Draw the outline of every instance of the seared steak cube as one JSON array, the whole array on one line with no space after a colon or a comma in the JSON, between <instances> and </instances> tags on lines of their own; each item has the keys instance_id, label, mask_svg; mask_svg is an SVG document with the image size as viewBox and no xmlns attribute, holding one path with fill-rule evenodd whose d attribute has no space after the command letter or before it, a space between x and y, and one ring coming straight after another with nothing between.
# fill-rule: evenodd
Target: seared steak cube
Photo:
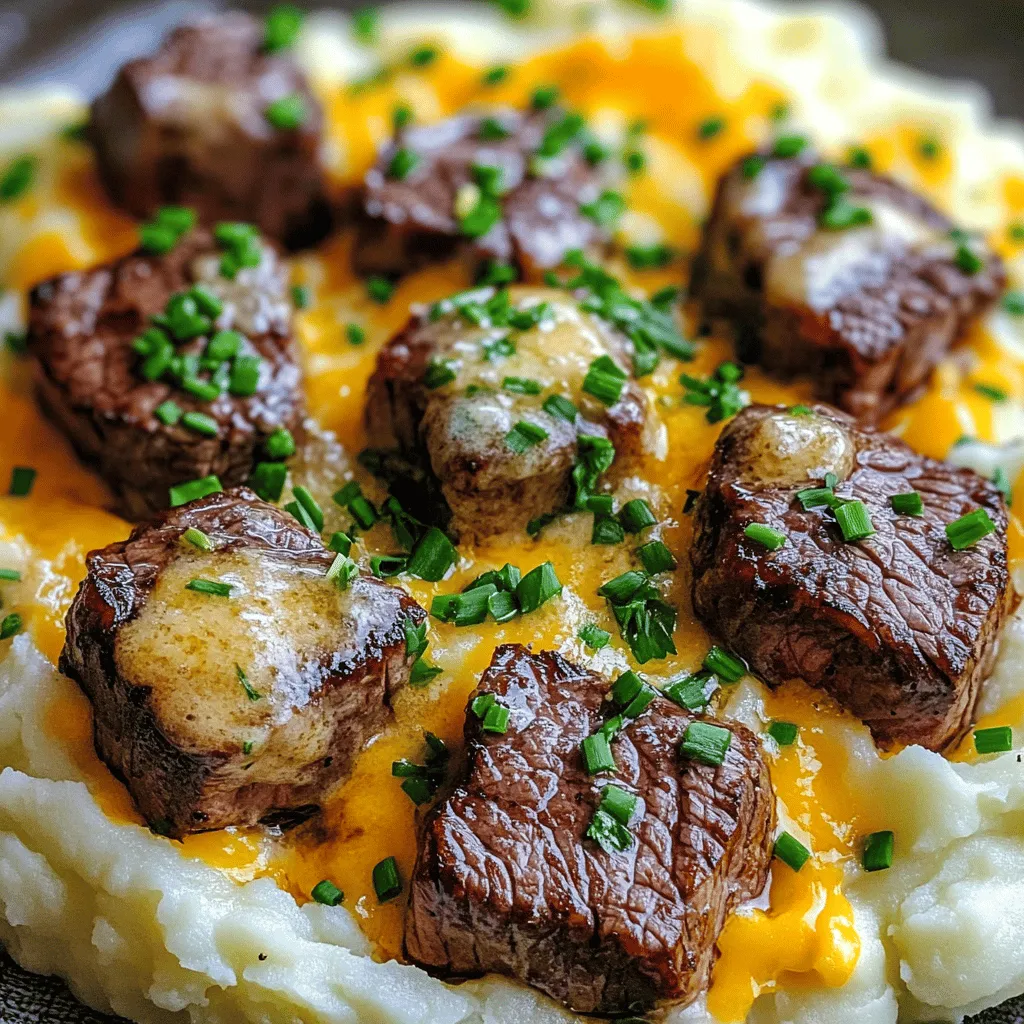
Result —
<instances>
[{"instance_id":1,"label":"seared steak cube","mask_svg":"<svg viewBox=\"0 0 1024 1024\"><path fill-rule=\"evenodd\" d=\"M706 987L715 955L715 943L727 914L739 903L762 892L771 854L775 803L768 772L756 738L740 724L720 723L732 733L723 763L718 768L682 756L679 745L694 717L660 697L611 742L617 771L601 776L587 774L580 746L610 715L607 681L548 652L534 654L518 644L498 647L474 697L487 693L510 712L505 733L489 732L469 704L464 775L425 821L406 921L406 950L415 961L444 974L502 973L537 987L578 1013L624 1013L663 999L690 1001ZM609 782L637 797L628 846L605 849L586 835Z\"/></svg>"},{"instance_id":2,"label":"seared steak cube","mask_svg":"<svg viewBox=\"0 0 1024 1024\"><path fill-rule=\"evenodd\" d=\"M626 376L629 342L560 291L515 287L507 292L483 289L456 297L415 318L382 349L368 389L367 422L371 447L397 453L408 466L407 483L395 490L425 517L439 519L454 535L472 539L524 528L532 520L562 508L571 495L573 468L592 438L609 439L615 450L614 473L632 466L649 445L648 404L642 390ZM604 360L621 391L609 406L582 388L594 360ZM440 510L430 507L438 490Z\"/></svg>"},{"instance_id":3,"label":"seared steak cube","mask_svg":"<svg viewBox=\"0 0 1024 1024\"><path fill-rule=\"evenodd\" d=\"M692 290L706 317L732 320L740 358L782 376L811 376L818 396L870 424L912 396L971 321L991 305L1006 281L1002 262L980 241L968 238L923 198L894 181L863 169L839 169L805 156L789 158L756 155L740 162L721 182L694 271Z\"/></svg>"},{"instance_id":4,"label":"seared steak cube","mask_svg":"<svg viewBox=\"0 0 1024 1024\"><path fill-rule=\"evenodd\" d=\"M93 704L96 752L126 784L141 813L154 829L172 836L306 813L348 772L357 753L391 719L391 697L407 682L409 670L404 627L407 618L418 624L426 613L401 591L368 576L328 575L335 555L287 514L243 488L198 499L136 528L127 540L88 555L88 574L68 611L60 669L78 682ZM205 536L197 545L184 534L191 529Z\"/></svg>"},{"instance_id":5,"label":"seared steak cube","mask_svg":"<svg viewBox=\"0 0 1024 1024\"><path fill-rule=\"evenodd\" d=\"M90 131L104 182L113 200L138 218L147 219L166 203L193 206L205 224L224 219L254 222L269 236L293 246L322 238L330 225L320 155L323 112L291 57L263 52L263 25L247 15L231 12L176 29L154 56L134 60L122 67L109 91L93 103Z\"/></svg>"},{"instance_id":6,"label":"seared steak cube","mask_svg":"<svg viewBox=\"0 0 1024 1024\"><path fill-rule=\"evenodd\" d=\"M809 414L768 406L749 406L730 423L717 443L706 488L695 509L695 540L691 550L694 607L700 620L771 685L797 676L827 691L869 726L880 743L916 743L938 751L958 741L970 726L981 684L991 668L1000 627L1013 597L1007 574L1006 509L999 489L973 472L923 457L892 436L856 427L849 417L821 405ZM958 551L945 528L971 513L995 526L988 535ZM847 501L858 500L871 523L858 531L851 514L862 510L840 507ZM767 526L785 539L760 542L752 524ZM872 530L873 534L856 542L843 539Z\"/></svg>"},{"instance_id":7,"label":"seared steak cube","mask_svg":"<svg viewBox=\"0 0 1024 1024\"><path fill-rule=\"evenodd\" d=\"M29 349L35 360L39 398L86 462L94 465L113 490L122 513L138 520L167 506L169 487L214 473L226 487L245 482L268 437L279 428L300 429L304 406L285 270L270 246L260 246L260 266L240 268L232 280L220 275L221 252L210 235L201 229L186 236L162 257L139 252L97 270L62 275L35 288L31 301ZM173 306L186 316L158 329L153 323ZM183 299L196 286L201 287L206 313Z\"/></svg>"},{"instance_id":8,"label":"seared steak cube","mask_svg":"<svg viewBox=\"0 0 1024 1024\"><path fill-rule=\"evenodd\" d=\"M465 249L478 258L516 264L529 279L559 265L566 253L607 239L606 233L580 209L601 196L601 178L583 156L578 140L583 123L560 111L527 114L504 109L487 116L462 115L437 124L405 128L383 152L366 179L363 228L355 250L356 267L362 273L398 274Z\"/></svg>"}]
</instances>

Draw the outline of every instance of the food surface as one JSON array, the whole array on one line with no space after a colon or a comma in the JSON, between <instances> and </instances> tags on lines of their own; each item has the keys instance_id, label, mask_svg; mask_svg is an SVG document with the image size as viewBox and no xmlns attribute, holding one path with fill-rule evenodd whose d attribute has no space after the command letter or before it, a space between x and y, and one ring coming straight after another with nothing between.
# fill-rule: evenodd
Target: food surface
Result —
<instances>
[{"instance_id":1,"label":"food surface","mask_svg":"<svg viewBox=\"0 0 1024 1024\"><path fill-rule=\"evenodd\" d=\"M605 321L584 311L561 291L528 288L490 289L469 292L444 301L410 323L382 349L367 391L367 431L369 444L380 454L382 471L393 478L396 492L423 517L438 520L457 537L472 540L528 528L531 523L565 508L583 509L603 474L625 475L653 445L647 396L628 376L630 343ZM609 385L598 397L586 390L595 377Z\"/></svg>"},{"instance_id":2,"label":"food surface","mask_svg":"<svg viewBox=\"0 0 1024 1024\"><path fill-rule=\"evenodd\" d=\"M273 250L256 239L256 265L239 269L230 280L220 273L225 253L210 233L201 229L186 234L170 251L157 256L142 250L94 271L68 273L39 285L34 292L27 346L35 361L39 399L87 463L94 465L115 493L126 518L138 519L169 505L171 486L214 474L227 486L245 483L274 432L300 432L304 403L285 270Z\"/></svg>"},{"instance_id":3,"label":"food surface","mask_svg":"<svg viewBox=\"0 0 1024 1024\"><path fill-rule=\"evenodd\" d=\"M971 725L982 681L989 676L1004 616L1016 599L1008 579L1005 542L1006 511L1002 492L978 474L919 456L893 436L857 429L850 419L823 406L796 410L753 405L742 411L719 436L705 491L695 507L695 539L691 551L694 609L715 635L770 684L796 677L824 688L868 726L881 743L915 743L938 750L960 741Z\"/></svg>"},{"instance_id":4,"label":"food surface","mask_svg":"<svg viewBox=\"0 0 1024 1024\"><path fill-rule=\"evenodd\" d=\"M815 157L802 139L782 138L773 151L744 157L722 180L694 272L693 290L706 316L727 316L735 325L739 357L783 376L810 375L817 395L871 424L915 395L953 343L965 334L972 319L992 305L1006 281L1002 264L983 241L958 228L923 197L896 182L861 167L839 167Z\"/></svg>"},{"instance_id":5,"label":"food surface","mask_svg":"<svg viewBox=\"0 0 1024 1024\"><path fill-rule=\"evenodd\" d=\"M430 126L402 128L367 176L364 200L364 228L356 244L356 265L365 273L401 273L430 261L451 256L457 249L468 249L477 259L516 265L529 278L559 266L568 252L587 248L610 235L588 211L601 198L601 177L583 154L583 121L579 114L553 108L524 113L500 108L485 116L463 116Z\"/></svg>"},{"instance_id":6,"label":"food surface","mask_svg":"<svg viewBox=\"0 0 1024 1024\"><path fill-rule=\"evenodd\" d=\"M351 575L339 586L338 557L288 515L244 488L201 498L137 528L126 541L89 554L87 576L67 615L68 635L59 668L80 683L93 705L97 752L125 782L141 812L156 831L176 837L191 832L308 816L331 787L348 773L358 752L388 721L392 699L408 679L411 662L406 652L406 621L415 629L426 616L413 600L369 576Z\"/></svg>"},{"instance_id":7,"label":"food surface","mask_svg":"<svg viewBox=\"0 0 1024 1024\"><path fill-rule=\"evenodd\" d=\"M1024 134L991 121L978 96L887 68L855 12L780 11L742 0L526 2L309 13L279 5L259 20L222 14L147 44L99 101L47 86L0 94L0 944L34 972L62 974L89 1005L142 1022L569 1024L597 1015L670 1024L888 1024L961 1020L1024 993L1024 780L1019 759L1024 718L1024 535L1018 514L1024 467Z\"/></svg>"},{"instance_id":8,"label":"food surface","mask_svg":"<svg viewBox=\"0 0 1024 1024\"><path fill-rule=\"evenodd\" d=\"M121 69L109 91L94 102L89 131L103 179L113 201L135 216L146 220L167 204L193 207L205 223L238 220L252 222L273 239L295 246L319 240L328 232L330 213L319 153L322 141L322 110L291 55L266 51L264 26L254 18L238 13L200 21L175 31L155 55L130 62Z\"/></svg>"},{"instance_id":9,"label":"food surface","mask_svg":"<svg viewBox=\"0 0 1024 1024\"><path fill-rule=\"evenodd\" d=\"M710 757L679 757L678 747L702 721L635 683L613 717L607 680L550 652L535 654L518 645L499 646L466 711L466 775L428 818L412 883L406 943L413 960L457 974L497 971L533 984L579 1012L624 1013L650 1006L659 998L692 1000L707 983L718 932L732 907L763 890L771 853L774 810L768 769L754 736L741 726L716 726L727 749ZM611 769L597 776L586 743L591 736L610 737ZM494 734L481 703L508 711L506 731Z\"/></svg>"}]
</instances>

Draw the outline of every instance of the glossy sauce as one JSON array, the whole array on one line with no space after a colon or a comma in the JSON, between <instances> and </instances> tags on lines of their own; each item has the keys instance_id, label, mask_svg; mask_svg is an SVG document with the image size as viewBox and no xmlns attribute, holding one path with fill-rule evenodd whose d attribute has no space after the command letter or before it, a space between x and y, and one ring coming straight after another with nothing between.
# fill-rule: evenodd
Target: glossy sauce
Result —
<instances>
[{"instance_id":1,"label":"glossy sauce","mask_svg":"<svg viewBox=\"0 0 1024 1024\"><path fill-rule=\"evenodd\" d=\"M424 690L407 689L395 702L396 725L367 749L319 818L302 830L280 837L234 829L186 838L180 849L243 880L267 873L302 901L321 878L332 878L383 958L401 956L403 900L379 906L370 881L373 864L394 855L406 879L414 865L417 810L389 773L393 759L422 759L425 728L455 746L460 742L465 701L497 643L515 640L589 659L575 635L584 621L618 632L597 590L603 581L631 566L631 544L607 548L588 545L589 520L581 527L553 525L537 539L462 549L457 575L439 585L411 581L407 588L426 607L435 593L455 591L480 572L511 561L525 571L550 558L566 588L564 597L521 619L462 630L431 620L428 659L446 671ZM704 210L693 207L693 193L705 203L722 171L768 129L770 113L782 96L766 83L725 101L684 51L682 35L675 31L640 38L615 54L593 38L533 58L496 89L480 86L480 69L444 55L431 68L358 93L336 88L324 94L338 186L357 182L387 135L395 102L409 102L422 120L446 116L472 100L523 105L537 84L559 83L566 103L583 111L648 122L649 170L624 188L630 209L681 251L693 251ZM767 908L734 914L723 934L708 1005L724 1021L742 1019L758 992L793 985L843 985L856 965L859 947L849 903L842 894L842 863L868 826L844 782L846 749L830 735L830 724L843 716L821 694L791 683L767 697L767 714L801 725L800 741L790 749L769 751L775 787L791 816L812 839L816 857L798 874L776 864ZM30 498L0 498L0 529L27 547L29 567L21 610L43 651L55 661L62 643L61 618L82 575L86 550L126 536L129 526L105 511L108 495L35 408L25 368L0 355L1 480L15 464L34 466L40 473ZM311 413L354 454L364 446L363 395L379 346L406 321L410 304L437 300L470 285L465 266L432 267L403 279L387 306L375 304L348 269L352 239L346 233L296 261L295 278L311 287L315 305L298 317L297 332L305 352ZM707 425L703 410L682 403L677 364L667 360L645 383L666 428L667 456L652 455L634 489L650 498L681 569L665 585L667 597L679 608L678 655L647 669L664 676L698 667L710 641L690 610L687 558L692 526L680 513L688 488L700 488L719 427ZM972 388L975 380L999 381L1017 398L1024 398L1024 373L1020 364L978 329L969 343L975 362L947 361L920 399L894 414L889 424L921 451L940 457L961 434L992 439L992 405ZM19 253L7 283L20 289L56 272L107 261L132 247L132 226L105 204L85 153L74 152L51 200L72 210L81 228L73 247L58 233L40 230ZM87 701L74 691L50 710L49 728L68 745L103 810L116 821L139 821L129 799L93 754ZM920 128L908 124L868 142L879 166L912 166L925 190L942 200L949 172L948 156L926 162L918 156ZM781 386L751 369L743 384L755 401L796 403L810 398L807 382ZM732 354L726 339L708 338L685 371L704 376ZM653 272L615 271L646 293L681 280L681 265ZM696 126L712 115L725 117L725 129L711 140L699 140ZM610 675L627 665L605 650L592 663ZM355 347L345 339L348 322L365 327L367 341ZM388 534L379 530L368 537L373 550L388 551ZM1006 187L1024 210L1024 181L1008 181ZM1010 534L1013 555L1024 552L1016 520Z\"/></svg>"}]
</instances>

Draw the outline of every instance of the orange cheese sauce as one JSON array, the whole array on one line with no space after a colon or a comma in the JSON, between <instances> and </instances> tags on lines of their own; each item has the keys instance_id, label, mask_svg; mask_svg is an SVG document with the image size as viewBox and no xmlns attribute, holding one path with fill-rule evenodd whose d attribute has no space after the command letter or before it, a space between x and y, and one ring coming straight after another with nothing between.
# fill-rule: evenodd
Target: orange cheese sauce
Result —
<instances>
[{"instance_id":1,"label":"orange cheese sauce","mask_svg":"<svg viewBox=\"0 0 1024 1024\"><path fill-rule=\"evenodd\" d=\"M524 105L537 85L557 83L567 104L589 115L613 111L625 122L646 121L651 155L648 172L627 180L624 190L629 209L657 223L667 241L685 254L693 250L706 209L693 207L676 189L678 174L693 174L707 203L721 171L770 131L772 110L785 98L767 82L724 100L697 65L685 56L683 36L675 30L640 37L614 52L589 37L517 65L501 86L484 87L480 69L445 54L432 66L365 89L332 89L323 93L331 144L342 155L333 173L339 192L358 183L389 131L396 103L410 104L421 121L443 117L472 102ZM501 626L491 623L465 631L431 621L427 658L445 670L430 686L399 695L394 725L362 754L353 773L310 825L280 837L238 828L187 838L180 849L242 881L266 874L303 901L320 879L331 878L383 958L402 956L403 899L379 906L370 879L374 864L393 855L407 880L414 865L417 810L390 774L397 758L423 759L423 730L431 730L456 749L462 733L465 703L498 642L518 641L549 649L572 642L575 631L554 601L538 612ZM832 728L845 717L823 694L792 683L766 696L766 715L800 725L798 743L779 751L767 740L775 788L790 816L811 839L815 856L799 874L776 862L766 906L733 914L723 933L708 1006L723 1021L743 1020L757 994L791 986L842 986L856 967L859 946L850 905L842 893L843 864L873 822L844 782L847 752ZM62 618L85 570L85 552L126 536L130 527L108 511L109 495L35 406L27 366L0 355L0 481L17 465L33 466L39 474L30 497L0 497L0 539L14 539L28 551L27 583L19 609L41 649L55 662L63 642ZM431 267L404 279L387 305L374 303L349 268L352 236L343 232L316 252L295 258L294 279L311 287L314 305L297 317L297 334L305 353L310 412L355 455L364 445L362 414L365 388L380 346L406 320L410 304L436 300L471 283L462 265ZM668 597L678 608L677 655L647 668L662 675L696 668L711 642L690 609L687 558L692 526L681 513L687 488L700 487L719 428L705 423L704 410L683 403L678 371L706 375L732 353L726 338L707 338L685 368L666 360L645 384L666 427L668 455L644 467L667 543L680 563ZM979 329L965 345L972 358L944 363L928 390L887 424L922 452L941 457L961 435L992 438L992 404L973 385L988 383L1024 399L1024 367ZM100 264L131 249L135 227L106 203L85 149L71 147L49 203L78 217L74 238L48 229L25 239L4 285L21 291L57 272ZM541 535L539 539L459 551L464 560L455 577L437 586L413 581L408 588L426 607L435 593L454 591L480 572L511 560L525 571L550 558L562 582L596 622L616 636L615 624L597 591L618 556L600 547L573 548ZM88 701L74 689L47 712L48 729L67 746L105 814L119 822L140 822L129 797L93 753ZM890 133L865 140L879 166L910 166L927 191L940 196L950 172L949 153L923 154L921 126L895 126ZM809 383L780 384L751 369L743 384L755 401L796 403L810 398ZM629 284L647 293L683 278L681 264L639 273L616 267ZM724 118L724 129L708 141L698 138L697 126L711 115ZM1009 208L1024 210L1024 179L1005 182ZM1010 554L1024 557L1024 534L1014 519ZM351 322L365 329L365 343L352 346L344 329Z\"/></svg>"}]
</instances>

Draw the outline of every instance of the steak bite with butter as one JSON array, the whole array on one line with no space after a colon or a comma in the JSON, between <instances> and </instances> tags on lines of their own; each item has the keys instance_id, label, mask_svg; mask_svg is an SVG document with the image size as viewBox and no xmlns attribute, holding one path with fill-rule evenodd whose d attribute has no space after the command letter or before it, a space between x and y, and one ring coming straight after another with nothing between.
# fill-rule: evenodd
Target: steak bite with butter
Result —
<instances>
[{"instance_id":1,"label":"steak bite with butter","mask_svg":"<svg viewBox=\"0 0 1024 1024\"><path fill-rule=\"evenodd\" d=\"M695 508L695 537L691 552L694 608L699 618L725 645L771 685L796 677L827 691L869 726L880 744L915 743L939 751L957 742L971 726L980 686L993 664L1000 627L1014 600L1007 572L1007 514L1000 490L973 472L923 457L890 435L857 428L849 417L821 405L809 413L768 406L750 406L729 423L716 445L706 489Z\"/></svg>"},{"instance_id":2,"label":"steak bite with butter","mask_svg":"<svg viewBox=\"0 0 1024 1024\"><path fill-rule=\"evenodd\" d=\"M102 178L113 200L141 220L151 217L162 205L177 204L194 207L205 224L230 219L256 223L265 234L291 247L319 241L331 226L320 155L323 114L295 60L286 54L266 52L263 23L245 14L228 12L176 29L154 56L133 60L121 68L110 90L93 102L89 136L95 148Z\"/></svg>"},{"instance_id":3,"label":"steak bite with butter","mask_svg":"<svg viewBox=\"0 0 1024 1024\"><path fill-rule=\"evenodd\" d=\"M694 269L691 291L708 319L725 318L734 327L739 357L782 377L811 376L816 395L870 424L914 395L973 320L989 308L1005 285L1004 265L981 240L967 237L921 196L894 181L863 169L843 169L817 162L805 152L796 158L754 155L742 161L722 179Z\"/></svg>"},{"instance_id":4,"label":"steak bite with butter","mask_svg":"<svg viewBox=\"0 0 1024 1024\"><path fill-rule=\"evenodd\" d=\"M447 528L455 536L472 540L525 528L530 521L557 511L583 493L610 464L616 474L628 471L651 445L650 411L643 391L627 375L630 349L628 339L559 290L514 287L509 290L482 289L457 295L415 318L381 350L368 390L366 417L370 444L397 468L384 473L406 505ZM574 480L574 465L582 467Z\"/></svg>"},{"instance_id":5,"label":"steak bite with butter","mask_svg":"<svg viewBox=\"0 0 1024 1024\"><path fill-rule=\"evenodd\" d=\"M583 121L576 115L555 109L544 112L497 111L488 115L461 115L437 124L404 128L382 154L366 178L363 225L354 254L359 273L399 274L467 250L477 258L515 264L529 280L561 264L566 254L607 240L607 232L582 210L601 196L601 178L582 153Z\"/></svg>"},{"instance_id":6,"label":"steak bite with butter","mask_svg":"<svg viewBox=\"0 0 1024 1024\"><path fill-rule=\"evenodd\" d=\"M38 286L31 296L28 348L35 361L37 389L41 403L66 434L84 461L94 466L114 491L120 511L129 519L141 519L167 506L171 486L213 474L226 486L244 484L272 436L301 429L304 406L285 269L272 248L250 233L247 244L256 266L222 269L234 246L225 247L204 229L187 233L163 256L139 251L100 269L65 274Z\"/></svg>"},{"instance_id":7,"label":"steak bite with butter","mask_svg":"<svg viewBox=\"0 0 1024 1024\"><path fill-rule=\"evenodd\" d=\"M536 655L518 644L499 646L466 712L464 774L425 820L406 919L406 949L413 960L443 975L504 974L536 987L578 1013L633 1014L660 1000L691 1001L708 985L716 942L728 912L764 888L772 849L776 807L768 770L756 738L740 724L708 722L651 693L651 704L610 739L614 770L590 775L580 744L603 727L611 712L607 681L547 651ZM719 744L716 756L692 757L693 725L709 731Z\"/></svg>"},{"instance_id":8,"label":"steak bite with butter","mask_svg":"<svg viewBox=\"0 0 1024 1024\"><path fill-rule=\"evenodd\" d=\"M78 682L93 705L96 752L126 784L141 813L155 830L174 836L309 813L334 784L346 776L359 750L391 720L391 698L407 682L411 662L406 651L405 622L421 623L426 613L399 589L354 572L354 564L334 565L336 556L290 516L243 488L195 500L135 529L128 539L88 555L88 572L68 612L60 670Z\"/></svg>"}]
</instances>

